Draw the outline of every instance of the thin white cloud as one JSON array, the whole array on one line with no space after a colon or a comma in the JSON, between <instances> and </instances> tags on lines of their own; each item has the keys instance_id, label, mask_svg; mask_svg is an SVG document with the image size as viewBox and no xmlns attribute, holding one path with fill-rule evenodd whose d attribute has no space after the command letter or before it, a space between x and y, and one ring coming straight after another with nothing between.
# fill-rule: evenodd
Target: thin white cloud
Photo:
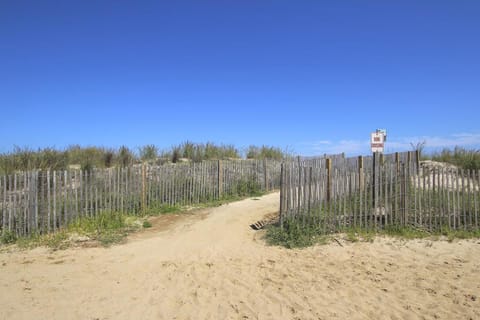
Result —
<instances>
[{"instance_id":1,"label":"thin white cloud","mask_svg":"<svg viewBox=\"0 0 480 320\"><path fill-rule=\"evenodd\" d=\"M369 140L362 141L356 140L341 140L337 142L332 141L328 143L320 142L315 142L308 144L306 144L310 150L305 150L309 153L306 155L331 154L338 154L343 152L349 155L354 154L360 154L365 153L365 151L369 146Z\"/></svg>"},{"instance_id":2,"label":"thin white cloud","mask_svg":"<svg viewBox=\"0 0 480 320\"><path fill-rule=\"evenodd\" d=\"M431 149L445 148L449 148L457 146L464 147L474 147L480 145L480 134L468 133L463 133L459 134L453 134L449 136L426 136L408 137L397 139L393 141L387 141L388 145L393 148L398 149L412 149L412 144L416 145L414 144L425 142L425 147Z\"/></svg>"},{"instance_id":3,"label":"thin white cloud","mask_svg":"<svg viewBox=\"0 0 480 320\"><path fill-rule=\"evenodd\" d=\"M314 142L319 145L330 145L332 142L328 140L322 140Z\"/></svg>"},{"instance_id":4,"label":"thin white cloud","mask_svg":"<svg viewBox=\"0 0 480 320\"><path fill-rule=\"evenodd\" d=\"M474 133L459 133L446 136L417 136L401 137L397 138L393 137L388 137L385 147L385 152L388 153L412 150L412 145L416 145L425 142L425 148L428 150L437 150L443 148L451 148L457 146L469 148L480 148L480 134ZM370 142L367 138L366 140L342 140L338 141L320 140L302 144L305 155L338 154L344 152L350 156L370 153Z\"/></svg>"}]
</instances>

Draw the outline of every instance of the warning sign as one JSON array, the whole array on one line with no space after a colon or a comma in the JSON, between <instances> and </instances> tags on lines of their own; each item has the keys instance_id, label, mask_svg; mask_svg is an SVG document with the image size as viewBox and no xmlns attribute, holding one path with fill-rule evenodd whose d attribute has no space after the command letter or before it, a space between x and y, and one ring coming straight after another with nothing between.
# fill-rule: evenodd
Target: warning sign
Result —
<instances>
[{"instance_id":1,"label":"warning sign","mask_svg":"<svg viewBox=\"0 0 480 320\"><path fill-rule=\"evenodd\" d=\"M378 152L382 153L384 152L385 136L384 132L376 130L378 131L371 133L371 151L374 152Z\"/></svg>"}]
</instances>

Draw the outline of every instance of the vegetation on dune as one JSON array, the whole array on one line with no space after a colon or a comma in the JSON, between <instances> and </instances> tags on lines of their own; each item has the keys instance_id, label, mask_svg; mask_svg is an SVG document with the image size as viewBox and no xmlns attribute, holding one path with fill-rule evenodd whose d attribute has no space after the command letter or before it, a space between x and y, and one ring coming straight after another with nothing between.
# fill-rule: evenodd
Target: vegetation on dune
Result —
<instances>
[{"instance_id":1,"label":"vegetation on dune","mask_svg":"<svg viewBox=\"0 0 480 320\"><path fill-rule=\"evenodd\" d=\"M146 145L142 147L139 148L139 156L142 161L148 161L146 162L156 161L157 157L158 158L159 152L158 148L155 145L151 144L150 145Z\"/></svg>"},{"instance_id":2,"label":"vegetation on dune","mask_svg":"<svg viewBox=\"0 0 480 320\"><path fill-rule=\"evenodd\" d=\"M426 158L435 161L449 163L454 165L460 168L472 170L480 170L480 150L470 150L460 147L455 147L453 150L449 149L443 149L442 151L433 153L432 155Z\"/></svg>"},{"instance_id":3,"label":"vegetation on dune","mask_svg":"<svg viewBox=\"0 0 480 320\"><path fill-rule=\"evenodd\" d=\"M463 239L480 238L480 230L452 230L446 227L441 231L435 232L407 226L403 227L394 227L380 228L376 230L360 228L346 228L340 232L332 234L325 234L326 231L314 224L303 224L301 221L291 220L286 221L283 228L278 225L272 225L267 228L265 238L269 245L273 245L282 246L288 248L299 248L308 247L317 244L326 244L336 237L341 237L349 242L373 242L376 236L388 236L406 240L427 238L437 240L442 238L450 242L456 239Z\"/></svg>"},{"instance_id":4,"label":"vegetation on dune","mask_svg":"<svg viewBox=\"0 0 480 320\"><path fill-rule=\"evenodd\" d=\"M421 156L421 160L431 160L439 162L448 163L456 166L459 168L471 170L480 170L480 150L472 149L468 149L463 147L457 146L452 149L448 148L445 148L440 151L436 151L429 153L424 152L425 148L427 144L426 141L421 141L423 142L411 143L411 145L413 150L418 150Z\"/></svg>"},{"instance_id":5,"label":"vegetation on dune","mask_svg":"<svg viewBox=\"0 0 480 320\"><path fill-rule=\"evenodd\" d=\"M10 174L16 171L31 170L39 169L44 170L48 169L53 170L63 170L68 169L70 165L85 170L89 170L93 168L104 168L114 166L126 166L135 162L136 158L135 154L125 146L122 147L117 150L111 148L97 147L82 147L77 145L73 145L62 150L51 148L47 148L35 150L27 147L22 148L15 146L11 152L0 154L0 174Z\"/></svg>"},{"instance_id":6,"label":"vegetation on dune","mask_svg":"<svg viewBox=\"0 0 480 320\"><path fill-rule=\"evenodd\" d=\"M74 242L76 237L82 241L96 241L104 246L108 246L121 241L131 232L140 228L143 225L139 221L141 217L133 217L123 213L106 211L92 217L86 216L75 219L66 227L54 233L46 234L34 234L27 237L16 237L12 232L4 232L0 240L4 244L11 244L15 243L22 248L31 248L39 246L47 246L54 249L64 249L70 246Z\"/></svg>"},{"instance_id":7,"label":"vegetation on dune","mask_svg":"<svg viewBox=\"0 0 480 320\"><path fill-rule=\"evenodd\" d=\"M167 157L174 163L182 159L187 159L195 162L199 162L204 160L221 159L236 159L240 158L240 154L238 150L235 146L231 145L217 145L213 143L209 142L204 144L202 143L195 143L188 141L184 142L184 143L174 146L169 150L163 152L163 157Z\"/></svg>"},{"instance_id":8,"label":"vegetation on dune","mask_svg":"<svg viewBox=\"0 0 480 320\"><path fill-rule=\"evenodd\" d=\"M287 248L301 248L311 246L317 243L326 243L327 238L318 227L314 226L305 227L300 223L293 221L291 221L284 224L284 229L277 225L272 225L267 227L265 237L268 245L274 245L283 246Z\"/></svg>"},{"instance_id":9,"label":"vegetation on dune","mask_svg":"<svg viewBox=\"0 0 480 320\"><path fill-rule=\"evenodd\" d=\"M83 147L76 145L72 145L64 149L46 148L36 150L26 147L15 146L12 151L0 154L0 174L10 174L16 171L25 171L38 169L43 170L65 170L72 166L85 170L90 170L94 168L126 167L136 163L145 162L156 164L162 164L168 162L175 163L184 159L195 162L216 159L238 159L242 158L240 150L232 145L218 145L210 142L206 143L195 143L188 141L181 144L173 146L169 149L161 150L153 144L142 146L135 152L124 145L117 149L93 146ZM251 159L282 159L288 155L278 148L265 146L260 147L250 146L246 152L246 158Z\"/></svg>"},{"instance_id":10,"label":"vegetation on dune","mask_svg":"<svg viewBox=\"0 0 480 320\"><path fill-rule=\"evenodd\" d=\"M253 145L248 148L246 156L247 159L270 159L281 160L285 158L286 156L286 152L282 151L280 148L267 146L264 145L260 147L254 146Z\"/></svg>"}]
</instances>

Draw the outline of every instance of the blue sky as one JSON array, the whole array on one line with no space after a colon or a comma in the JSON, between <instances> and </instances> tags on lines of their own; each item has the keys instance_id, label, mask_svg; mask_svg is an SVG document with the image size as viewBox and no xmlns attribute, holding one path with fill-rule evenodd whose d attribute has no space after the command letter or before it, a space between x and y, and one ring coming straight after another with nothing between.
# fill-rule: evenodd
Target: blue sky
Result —
<instances>
[{"instance_id":1,"label":"blue sky","mask_svg":"<svg viewBox=\"0 0 480 320\"><path fill-rule=\"evenodd\" d=\"M60 148L73 144L117 147L123 144L133 148L147 144L155 144L163 148L186 141L234 144L239 147L264 144L287 148L303 155L344 152L351 155L369 153L369 133L377 128L386 128L388 132L387 153L410 149L410 143L425 141L430 149L458 145L478 149L480 141L480 1L142 1L0 1L0 152L8 151L15 145L35 148L53 146Z\"/></svg>"}]
</instances>

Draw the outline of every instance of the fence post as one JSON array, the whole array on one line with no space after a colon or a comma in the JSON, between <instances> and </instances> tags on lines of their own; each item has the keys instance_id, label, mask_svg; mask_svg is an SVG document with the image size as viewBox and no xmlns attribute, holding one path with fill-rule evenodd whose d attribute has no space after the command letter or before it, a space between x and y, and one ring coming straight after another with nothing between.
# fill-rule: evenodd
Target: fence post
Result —
<instances>
[{"instance_id":1,"label":"fence post","mask_svg":"<svg viewBox=\"0 0 480 320\"><path fill-rule=\"evenodd\" d=\"M2 205L2 219L3 217L2 224L2 234L5 234L7 230L6 226L7 224L7 214L6 216L8 206L7 203L7 177L6 172L4 177L3 175L3 199L0 199L1 200L3 200Z\"/></svg>"},{"instance_id":2,"label":"fence post","mask_svg":"<svg viewBox=\"0 0 480 320\"><path fill-rule=\"evenodd\" d=\"M400 160L399 153L397 152L395 152L395 158L396 168L397 176L400 170Z\"/></svg>"},{"instance_id":3,"label":"fence post","mask_svg":"<svg viewBox=\"0 0 480 320\"><path fill-rule=\"evenodd\" d=\"M267 192L269 191L268 184L268 178L267 165L267 161L266 157L263 161L264 173L264 182L265 190L263 190Z\"/></svg>"},{"instance_id":4,"label":"fence post","mask_svg":"<svg viewBox=\"0 0 480 320\"><path fill-rule=\"evenodd\" d=\"M280 184L280 225L282 230L283 230L284 216L285 204L284 206L285 192L286 189L285 184L284 174L285 170L284 167L284 163L281 164Z\"/></svg>"},{"instance_id":5,"label":"fence post","mask_svg":"<svg viewBox=\"0 0 480 320\"><path fill-rule=\"evenodd\" d=\"M416 173L419 174L420 166L420 150L418 149L415 151L416 155Z\"/></svg>"},{"instance_id":6,"label":"fence post","mask_svg":"<svg viewBox=\"0 0 480 320\"><path fill-rule=\"evenodd\" d=\"M34 212L34 226L33 228L36 232L40 226L39 221L39 195L40 191L38 185L39 187L39 171L34 171L34 191L35 189L34 198L35 203Z\"/></svg>"},{"instance_id":7,"label":"fence post","mask_svg":"<svg viewBox=\"0 0 480 320\"><path fill-rule=\"evenodd\" d=\"M142 165L142 208L141 208L144 214L145 213L146 207L146 169L145 162L143 162Z\"/></svg>"},{"instance_id":8,"label":"fence post","mask_svg":"<svg viewBox=\"0 0 480 320\"><path fill-rule=\"evenodd\" d=\"M408 173L410 173L412 158L412 153L413 152L409 151L407 153L407 169Z\"/></svg>"},{"instance_id":9,"label":"fence post","mask_svg":"<svg viewBox=\"0 0 480 320\"><path fill-rule=\"evenodd\" d=\"M312 166L309 167L308 186L308 201L307 205L308 211L308 225L312 224L311 223L311 215L312 189L312 178L313 170Z\"/></svg>"},{"instance_id":10,"label":"fence post","mask_svg":"<svg viewBox=\"0 0 480 320\"><path fill-rule=\"evenodd\" d=\"M358 170L359 182L359 186L360 192L362 192L364 188L364 182L363 165L364 165L363 158L362 156L358 156Z\"/></svg>"},{"instance_id":11,"label":"fence post","mask_svg":"<svg viewBox=\"0 0 480 320\"><path fill-rule=\"evenodd\" d=\"M219 200L222 196L223 192L223 174L222 161L220 160L219 159L217 163L218 175L217 173L218 181L218 196Z\"/></svg>"},{"instance_id":12,"label":"fence post","mask_svg":"<svg viewBox=\"0 0 480 320\"><path fill-rule=\"evenodd\" d=\"M330 202L331 198L332 184L332 179L331 177L332 173L331 166L332 168L331 158L327 158L326 161L327 179L327 202Z\"/></svg>"},{"instance_id":13,"label":"fence post","mask_svg":"<svg viewBox=\"0 0 480 320\"><path fill-rule=\"evenodd\" d=\"M403 199L402 197L403 203L403 226L405 227L407 223L408 210L407 205L408 205L407 187L407 167L404 165L406 164L402 164L403 177L402 181L403 185Z\"/></svg>"},{"instance_id":14,"label":"fence post","mask_svg":"<svg viewBox=\"0 0 480 320\"><path fill-rule=\"evenodd\" d=\"M375 211L377 207L377 202L376 204L377 198L377 177L378 177L376 173L378 159L378 154L379 153L375 152L373 154L373 159L372 178L372 202L373 210Z\"/></svg>"},{"instance_id":15,"label":"fence post","mask_svg":"<svg viewBox=\"0 0 480 320\"><path fill-rule=\"evenodd\" d=\"M377 165L378 167L378 174L376 186L376 205L378 206L382 206L382 202L384 202L383 205L383 212L386 212L386 204L383 199L384 199L382 191L383 191L383 187L384 183L387 184L384 181L385 176L384 167L384 154L380 152L379 156L379 160ZM377 229L377 217L375 217L375 229ZM378 211L380 212L375 212L379 215L382 215L382 211Z\"/></svg>"}]
</instances>

